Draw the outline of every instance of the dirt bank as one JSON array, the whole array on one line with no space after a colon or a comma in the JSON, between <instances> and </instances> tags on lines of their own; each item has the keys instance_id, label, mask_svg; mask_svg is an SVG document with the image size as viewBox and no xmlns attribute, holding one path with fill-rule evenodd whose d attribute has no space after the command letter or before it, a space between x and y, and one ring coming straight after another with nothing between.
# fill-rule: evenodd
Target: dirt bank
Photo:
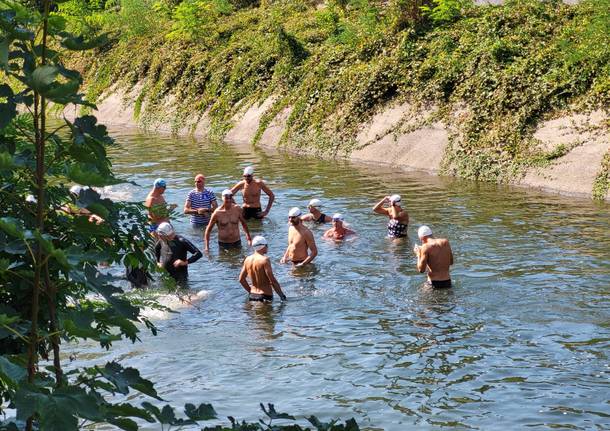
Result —
<instances>
[{"instance_id":1,"label":"dirt bank","mask_svg":"<svg viewBox=\"0 0 610 431\"><path fill-rule=\"evenodd\" d=\"M559 156L547 164L530 168L522 175L510 181L514 185L556 193L591 197L595 182L601 170L604 157L610 150L609 116L600 110L585 114L568 113L540 124L534 134L541 151L548 153L556 152ZM370 121L362 125L356 140L356 146L347 157L352 161L387 165L403 170L414 170L437 174L441 171L447 147L452 136L459 135L459 131L434 119L435 108L415 110L411 105L402 103L391 105L372 117ZM118 91L110 92L98 105L98 110L95 114L101 122L109 125L142 127L152 132L173 133L205 139L210 122L206 115L190 120L187 125L176 128L170 122L153 124L139 124L135 107L137 87L128 93ZM260 105L245 107L233 119L233 127L226 136L226 141L241 144L249 144L253 141L263 114L273 103L270 97ZM258 145L273 149L279 144L291 109L286 107L271 122L262 135ZM610 202L610 192L606 189L605 200ZM66 110L67 116L74 116L74 111Z\"/></svg>"}]
</instances>

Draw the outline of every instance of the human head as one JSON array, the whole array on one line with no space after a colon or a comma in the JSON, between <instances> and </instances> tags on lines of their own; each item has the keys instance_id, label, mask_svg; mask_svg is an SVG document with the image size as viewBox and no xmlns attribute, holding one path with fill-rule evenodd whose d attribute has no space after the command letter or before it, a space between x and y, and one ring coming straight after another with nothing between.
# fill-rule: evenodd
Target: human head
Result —
<instances>
[{"instance_id":1,"label":"human head","mask_svg":"<svg viewBox=\"0 0 610 431\"><path fill-rule=\"evenodd\" d=\"M432 236L432 232L431 228L426 225L422 225L418 230L418 237L423 241L428 237Z\"/></svg>"},{"instance_id":2,"label":"human head","mask_svg":"<svg viewBox=\"0 0 610 431\"><path fill-rule=\"evenodd\" d=\"M253 180L254 170L255 169L251 166L247 166L243 171L243 177L246 182L249 183Z\"/></svg>"},{"instance_id":3,"label":"human head","mask_svg":"<svg viewBox=\"0 0 610 431\"><path fill-rule=\"evenodd\" d=\"M313 211L314 208L318 210L321 208L322 204L322 202L318 199L317 199L313 198L315 199L311 199L308 205L308 208L310 212L314 212Z\"/></svg>"},{"instance_id":4,"label":"human head","mask_svg":"<svg viewBox=\"0 0 610 431\"><path fill-rule=\"evenodd\" d=\"M224 189L221 194L224 202L232 202L233 194L231 190L229 189Z\"/></svg>"},{"instance_id":5,"label":"human head","mask_svg":"<svg viewBox=\"0 0 610 431\"><path fill-rule=\"evenodd\" d=\"M292 207L294 208L291 208L288 214L289 221L292 225L297 226L300 222L300 217L302 214L301 210L297 207Z\"/></svg>"},{"instance_id":6,"label":"human head","mask_svg":"<svg viewBox=\"0 0 610 431\"><path fill-rule=\"evenodd\" d=\"M160 223L156 231L159 236L163 239L171 239L175 236L175 232L171 224L167 222L163 222L161 223Z\"/></svg>"},{"instance_id":7,"label":"human head","mask_svg":"<svg viewBox=\"0 0 610 431\"><path fill-rule=\"evenodd\" d=\"M195 183L196 187L198 190L202 190L205 184L205 177L203 174L199 174L195 176Z\"/></svg>"},{"instance_id":8,"label":"human head","mask_svg":"<svg viewBox=\"0 0 610 431\"><path fill-rule=\"evenodd\" d=\"M389 200L391 205L396 206L402 206L400 205L401 201L401 196L397 194L393 194L395 195L390 196Z\"/></svg>"},{"instance_id":9,"label":"human head","mask_svg":"<svg viewBox=\"0 0 610 431\"><path fill-rule=\"evenodd\" d=\"M153 188L157 190L161 193L163 193L165 190L167 186L167 184L165 180L161 178L157 178L154 182L153 184Z\"/></svg>"},{"instance_id":10,"label":"human head","mask_svg":"<svg viewBox=\"0 0 610 431\"><path fill-rule=\"evenodd\" d=\"M83 189L83 187L79 185L73 185L69 190L72 195L76 197L79 197L80 194Z\"/></svg>"},{"instance_id":11,"label":"human head","mask_svg":"<svg viewBox=\"0 0 610 431\"><path fill-rule=\"evenodd\" d=\"M340 213L334 213L332 217L332 221L334 226L338 226L341 227L343 223L344 219L343 215Z\"/></svg>"},{"instance_id":12,"label":"human head","mask_svg":"<svg viewBox=\"0 0 610 431\"><path fill-rule=\"evenodd\" d=\"M254 250L263 254L267 253L268 245L267 240L262 236L258 235L253 238L252 242L252 246Z\"/></svg>"}]
</instances>

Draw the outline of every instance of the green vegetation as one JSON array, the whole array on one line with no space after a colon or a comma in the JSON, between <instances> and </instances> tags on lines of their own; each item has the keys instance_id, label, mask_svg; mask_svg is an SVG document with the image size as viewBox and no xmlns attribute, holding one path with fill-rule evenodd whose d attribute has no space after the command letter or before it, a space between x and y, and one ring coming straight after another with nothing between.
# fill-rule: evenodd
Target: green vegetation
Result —
<instances>
[{"instance_id":1,"label":"green vegetation","mask_svg":"<svg viewBox=\"0 0 610 431\"><path fill-rule=\"evenodd\" d=\"M0 0L0 149L0 322L0 431L74 431L102 424L129 431L135 431L142 422L157 423L161 430L180 429L218 418L210 404L187 404L179 416L171 405L157 406L163 402L150 380L143 378L137 370L113 361L102 365L66 368L62 344L89 339L108 349L119 340L139 341L140 330L145 328L156 334L156 327L140 313L144 306L165 309L152 301L124 294L120 281L107 267L140 267L152 272L155 266L147 251L151 246L141 205L104 199L93 189L68 189L74 183L100 187L121 182L113 174L106 150L113 142L95 117L87 115L48 126L48 104L94 107L79 94L82 78L79 72L65 68L63 62L66 51L84 51L107 43L107 37L85 33L77 35L66 31L66 22L61 16L49 14L54 5L50 0L35 4ZM230 426L216 425L205 430L303 430L291 415L277 412L271 404L264 411L267 418L256 423L239 423L230 417ZM322 423L312 416L307 421L318 430L358 431L355 421ZM291 425L276 425L277 420L292 421ZM136 406L137 399L149 399ZM117 403L117 395L126 400Z\"/></svg>"},{"instance_id":2,"label":"green vegetation","mask_svg":"<svg viewBox=\"0 0 610 431\"><path fill-rule=\"evenodd\" d=\"M323 3L303 0L264 1L238 0L159 0L128 20L111 20L136 3L144 9L146 0L124 0L118 5L72 17L75 26L91 25L98 31L110 31L115 38L92 56L72 58L84 71L89 98L95 99L115 83L128 88L138 83L138 103L142 123L169 122L178 128L206 113L211 118L213 136L222 137L231 126L231 119L239 109L274 96L274 102L264 116L256 140L277 113L288 107L292 108L281 143L333 155L351 151L359 125L389 102L408 102L423 108L435 106L435 117L455 129L443 168L449 173L460 177L501 181L515 176L523 167L552 161L538 150L531 134L539 121L570 109L585 110L610 107L610 0L585 0L576 5L566 5L559 1L509 0L502 6L473 6L468 0L393 0L384 3L373 0L334 0ZM75 2L88 4L86 0L69 0L62 9Z\"/></svg>"}]
</instances>

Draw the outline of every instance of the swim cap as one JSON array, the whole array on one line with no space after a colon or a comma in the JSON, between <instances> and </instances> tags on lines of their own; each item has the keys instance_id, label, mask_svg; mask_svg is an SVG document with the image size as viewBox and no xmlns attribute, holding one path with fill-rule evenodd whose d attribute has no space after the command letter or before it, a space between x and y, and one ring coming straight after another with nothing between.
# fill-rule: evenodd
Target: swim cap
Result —
<instances>
[{"instance_id":1,"label":"swim cap","mask_svg":"<svg viewBox=\"0 0 610 431\"><path fill-rule=\"evenodd\" d=\"M175 232L171 224L167 222L163 222L161 223L160 223L156 231L160 234L163 235L168 236Z\"/></svg>"},{"instance_id":2,"label":"swim cap","mask_svg":"<svg viewBox=\"0 0 610 431\"><path fill-rule=\"evenodd\" d=\"M401 202L401 196L397 194L393 194L389 199L392 204Z\"/></svg>"},{"instance_id":3,"label":"swim cap","mask_svg":"<svg viewBox=\"0 0 610 431\"><path fill-rule=\"evenodd\" d=\"M301 216L302 212L301 211L298 207L294 207L292 208L291 208L288 214L289 217L297 217Z\"/></svg>"},{"instance_id":4,"label":"swim cap","mask_svg":"<svg viewBox=\"0 0 610 431\"><path fill-rule=\"evenodd\" d=\"M253 238L252 243L252 247L257 251L263 248L268 245L267 240L262 236L258 235Z\"/></svg>"},{"instance_id":5,"label":"swim cap","mask_svg":"<svg viewBox=\"0 0 610 431\"><path fill-rule=\"evenodd\" d=\"M74 185L70 188L69 192L75 195L78 196L83 189L83 187L79 185Z\"/></svg>"},{"instance_id":6,"label":"swim cap","mask_svg":"<svg viewBox=\"0 0 610 431\"><path fill-rule=\"evenodd\" d=\"M318 208L322 206L322 202L318 199L313 199L309 201L308 207L314 207Z\"/></svg>"},{"instance_id":7,"label":"swim cap","mask_svg":"<svg viewBox=\"0 0 610 431\"><path fill-rule=\"evenodd\" d=\"M227 189L223 190L221 194L223 196L221 197L228 196L233 196L233 194L231 190L230 189Z\"/></svg>"},{"instance_id":8,"label":"swim cap","mask_svg":"<svg viewBox=\"0 0 610 431\"><path fill-rule=\"evenodd\" d=\"M333 213L332 220L335 221L343 221L344 219L343 215L339 213L335 213L334 215Z\"/></svg>"},{"instance_id":9,"label":"swim cap","mask_svg":"<svg viewBox=\"0 0 610 431\"><path fill-rule=\"evenodd\" d=\"M31 203L37 203L37 199L34 195L30 194L28 194L25 199L26 202Z\"/></svg>"},{"instance_id":10,"label":"swim cap","mask_svg":"<svg viewBox=\"0 0 610 431\"><path fill-rule=\"evenodd\" d=\"M154 184L153 184L155 188L166 188L166 182L165 180L161 178L157 178L154 182Z\"/></svg>"},{"instance_id":11,"label":"swim cap","mask_svg":"<svg viewBox=\"0 0 610 431\"><path fill-rule=\"evenodd\" d=\"M422 225L418 230L418 236L421 240L422 239L425 237L430 236L432 235L432 231L431 228L426 225Z\"/></svg>"},{"instance_id":12,"label":"swim cap","mask_svg":"<svg viewBox=\"0 0 610 431\"><path fill-rule=\"evenodd\" d=\"M253 175L254 173L254 168L251 166L246 166L248 167L244 168L243 174L244 176L248 175Z\"/></svg>"}]
</instances>

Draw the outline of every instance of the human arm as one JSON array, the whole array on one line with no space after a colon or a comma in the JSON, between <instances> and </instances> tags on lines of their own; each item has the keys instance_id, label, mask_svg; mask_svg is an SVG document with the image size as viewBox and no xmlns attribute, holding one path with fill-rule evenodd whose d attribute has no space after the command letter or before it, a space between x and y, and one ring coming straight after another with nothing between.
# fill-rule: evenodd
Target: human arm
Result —
<instances>
[{"instance_id":1,"label":"human arm","mask_svg":"<svg viewBox=\"0 0 610 431\"><path fill-rule=\"evenodd\" d=\"M389 198L390 197L386 196L378 202L373 208L373 212L384 215L389 215L389 213L388 209L384 208L383 205L388 202L389 202Z\"/></svg>"},{"instance_id":2,"label":"human arm","mask_svg":"<svg viewBox=\"0 0 610 431\"><path fill-rule=\"evenodd\" d=\"M192 242L187 239L184 239L187 250L192 255L187 259L187 263L190 264L194 263L202 257L202 253Z\"/></svg>"},{"instance_id":3,"label":"human arm","mask_svg":"<svg viewBox=\"0 0 610 431\"><path fill-rule=\"evenodd\" d=\"M268 186L262 181L259 183L261 184L261 188L266 195L267 193L268 198L268 202L265 210L261 213L261 217L263 217L267 216L274 202L275 197L274 194Z\"/></svg>"},{"instance_id":4,"label":"human arm","mask_svg":"<svg viewBox=\"0 0 610 431\"><path fill-rule=\"evenodd\" d=\"M230 189L232 194L234 195L235 194L244 187L244 181L241 181L236 184Z\"/></svg>"},{"instance_id":5,"label":"human arm","mask_svg":"<svg viewBox=\"0 0 610 431\"><path fill-rule=\"evenodd\" d=\"M247 281L246 261L245 260L241 271L239 277L239 281L243 288L249 293L250 293L251 289L251 287Z\"/></svg>"},{"instance_id":6,"label":"human arm","mask_svg":"<svg viewBox=\"0 0 610 431\"><path fill-rule=\"evenodd\" d=\"M309 213L304 215L303 215L299 218L301 218L301 221L313 221L314 217L313 214Z\"/></svg>"},{"instance_id":7,"label":"human arm","mask_svg":"<svg viewBox=\"0 0 610 431\"><path fill-rule=\"evenodd\" d=\"M417 258L418 256L417 266L417 270L421 273L425 272L427 265L427 248L425 245L420 247L414 248L414 252L416 249Z\"/></svg>"},{"instance_id":8,"label":"human arm","mask_svg":"<svg viewBox=\"0 0 610 431\"><path fill-rule=\"evenodd\" d=\"M209 251L209 243L211 232L213 228L217 221L217 219L216 212L214 212L211 217L209 222L206 228L204 236L204 250L207 254Z\"/></svg>"},{"instance_id":9,"label":"human arm","mask_svg":"<svg viewBox=\"0 0 610 431\"><path fill-rule=\"evenodd\" d=\"M161 267L160 257L161 255L161 243L159 240L155 245L154 252L156 261L158 266Z\"/></svg>"},{"instance_id":10,"label":"human arm","mask_svg":"<svg viewBox=\"0 0 610 431\"><path fill-rule=\"evenodd\" d=\"M307 258L302 262L294 266L303 266L308 264L316 257L318 253L317 248L313 235L310 231L307 231L305 235L304 234L307 246L310 251L310 252Z\"/></svg>"},{"instance_id":11,"label":"human arm","mask_svg":"<svg viewBox=\"0 0 610 431\"><path fill-rule=\"evenodd\" d=\"M252 244L251 237L246 221L243 215L243 213L240 208L239 211L239 216L240 222L244 230L249 247Z\"/></svg>"},{"instance_id":12,"label":"human arm","mask_svg":"<svg viewBox=\"0 0 610 431\"><path fill-rule=\"evenodd\" d=\"M282 301L286 301L286 296L283 292L279 284L279 283L275 277L272 270L270 259L267 259L265 263L264 268L266 274L268 278L271 283L274 290L279 296Z\"/></svg>"},{"instance_id":13,"label":"human arm","mask_svg":"<svg viewBox=\"0 0 610 431\"><path fill-rule=\"evenodd\" d=\"M454 263L454 255L453 255L451 247L448 241L447 240L447 245L449 249L450 259L450 265L453 265Z\"/></svg>"}]
</instances>

